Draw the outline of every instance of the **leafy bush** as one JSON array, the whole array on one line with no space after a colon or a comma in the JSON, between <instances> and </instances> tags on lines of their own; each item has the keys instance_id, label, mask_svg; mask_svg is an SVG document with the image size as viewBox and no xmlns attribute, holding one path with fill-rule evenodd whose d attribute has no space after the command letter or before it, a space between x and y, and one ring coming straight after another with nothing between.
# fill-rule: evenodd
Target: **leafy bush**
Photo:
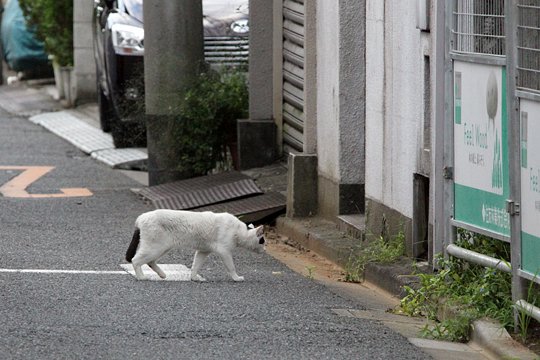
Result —
<instances>
[{"instance_id":1,"label":"leafy bush","mask_svg":"<svg viewBox=\"0 0 540 360\"><path fill-rule=\"evenodd\" d=\"M49 54L53 56L60 66L69 66L73 65L73 0L19 0L20 6L29 26L34 27L36 32L36 37L44 43L45 49Z\"/></svg>"},{"instance_id":2,"label":"leafy bush","mask_svg":"<svg viewBox=\"0 0 540 360\"><path fill-rule=\"evenodd\" d=\"M180 106L180 116L177 120L175 139L179 142L178 147L179 166L183 172L192 173L193 176L206 174L224 160L227 150L226 145L236 141L236 120L247 117L248 109L248 90L245 73L230 71L220 72L208 71L200 74L193 87L187 91L183 102Z\"/></svg>"}]
</instances>

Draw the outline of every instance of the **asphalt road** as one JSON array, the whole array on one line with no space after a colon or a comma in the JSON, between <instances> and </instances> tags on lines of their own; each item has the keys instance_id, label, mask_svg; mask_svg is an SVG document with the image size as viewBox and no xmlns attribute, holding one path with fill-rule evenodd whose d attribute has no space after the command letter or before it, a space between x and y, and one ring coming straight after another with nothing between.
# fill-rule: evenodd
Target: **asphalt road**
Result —
<instances>
[{"instance_id":1,"label":"asphalt road","mask_svg":"<svg viewBox=\"0 0 540 360\"><path fill-rule=\"evenodd\" d=\"M140 281L122 272L120 267L132 233L134 220L140 213L150 210L130 189L139 185L123 175L95 161L56 136L20 117L12 117L0 109L0 186L17 185L12 179L25 171L12 166L49 166L55 169L31 182L22 193L43 194L39 198L0 197L0 359L424 359L429 357L401 336L378 322L335 315L332 309L362 309L362 305L334 294L323 286L293 272L267 254L236 253L235 260L238 273L247 279L242 283L232 283L217 257L211 257L200 272L208 281L204 283L153 281ZM161 263L191 264L192 252L180 249L162 259ZM87 188L93 195L82 197L46 197L66 188ZM12 272L18 270L44 270L44 272Z\"/></svg>"}]
</instances>

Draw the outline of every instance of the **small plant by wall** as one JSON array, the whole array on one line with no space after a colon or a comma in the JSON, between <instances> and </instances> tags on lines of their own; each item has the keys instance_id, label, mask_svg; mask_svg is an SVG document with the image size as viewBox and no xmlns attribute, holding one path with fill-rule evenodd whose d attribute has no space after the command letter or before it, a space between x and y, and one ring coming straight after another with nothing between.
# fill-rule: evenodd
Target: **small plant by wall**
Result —
<instances>
[{"instance_id":1,"label":"small plant by wall","mask_svg":"<svg viewBox=\"0 0 540 360\"><path fill-rule=\"evenodd\" d=\"M387 234L382 235L366 244L361 247L358 252L351 256L345 269L345 281L354 282L359 282L363 281L366 267L369 263L389 264L395 262L405 254L405 237L403 232L399 232L396 236L390 236Z\"/></svg>"}]
</instances>

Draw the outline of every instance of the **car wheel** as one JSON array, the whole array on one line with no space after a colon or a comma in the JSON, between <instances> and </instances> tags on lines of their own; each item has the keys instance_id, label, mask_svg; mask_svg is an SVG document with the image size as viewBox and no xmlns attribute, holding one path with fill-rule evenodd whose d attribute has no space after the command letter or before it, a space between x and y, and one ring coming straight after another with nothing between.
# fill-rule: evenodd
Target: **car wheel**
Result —
<instances>
[{"instance_id":1,"label":"car wheel","mask_svg":"<svg viewBox=\"0 0 540 360\"><path fill-rule=\"evenodd\" d=\"M116 121L116 116L113 108L109 100L105 95L101 87L98 82L97 86L98 100L98 105L99 117L101 129L105 132L111 132L111 124Z\"/></svg>"}]
</instances>

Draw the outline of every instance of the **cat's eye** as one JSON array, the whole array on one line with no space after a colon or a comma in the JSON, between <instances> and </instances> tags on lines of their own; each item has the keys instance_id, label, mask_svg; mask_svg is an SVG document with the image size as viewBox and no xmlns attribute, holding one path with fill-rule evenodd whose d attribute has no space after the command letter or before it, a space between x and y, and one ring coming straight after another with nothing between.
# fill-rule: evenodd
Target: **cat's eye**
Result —
<instances>
[{"instance_id":1,"label":"cat's eye","mask_svg":"<svg viewBox=\"0 0 540 360\"><path fill-rule=\"evenodd\" d=\"M265 240L262 236L259 240L259 244L261 244L261 245L265 243Z\"/></svg>"}]
</instances>

